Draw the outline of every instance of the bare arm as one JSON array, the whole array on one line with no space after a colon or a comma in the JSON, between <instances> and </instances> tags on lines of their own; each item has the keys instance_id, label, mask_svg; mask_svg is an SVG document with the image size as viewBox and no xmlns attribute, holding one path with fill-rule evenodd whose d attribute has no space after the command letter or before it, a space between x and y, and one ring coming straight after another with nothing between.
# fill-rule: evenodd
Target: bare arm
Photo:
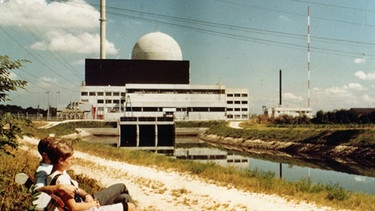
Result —
<instances>
[{"instance_id":1,"label":"bare arm","mask_svg":"<svg viewBox=\"0 0 375 211\"><path fill-rule=\"evenodd\" d=\"M62 200L66 202L66 206L72 211L82 211L87 210L94 207L100 208L100 204L99 201L95 200L88 201L84 202L81 202L77 203L74 198L64 195ZM80 189L76 192L83 198L85 198L86 195L88 195L84 190Z\"/></svg>"},{"instance_id":2,"label":"bare arm","mask_svg":"<svg viewBox=\"0 0 375 211\"><path fill-rule=\"evenodd\" d=\"M39 192L44 192L48 194L57 193L63 193L68 196L73 197L74 197L75 192L77 188L75 186L66 184L59 184L55 185L49 185L37 188L36 191Z\"/></svg>"}]
</instances>

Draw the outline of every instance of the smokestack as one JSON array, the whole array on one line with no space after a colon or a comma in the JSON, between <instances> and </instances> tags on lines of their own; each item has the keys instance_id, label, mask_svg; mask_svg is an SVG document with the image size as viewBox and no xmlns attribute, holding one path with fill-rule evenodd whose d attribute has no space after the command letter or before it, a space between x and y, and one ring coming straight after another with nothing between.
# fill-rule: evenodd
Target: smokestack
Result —
<instances>
[{"instance_id":1,"label":"smokestack","mask_svg":"<svg viewBox=\"0 0 375 211\"><path fill-rule=\"evenodd\" d=\"M106 10L105 12L106 4L106 0L100 0L100 20L99 18L100 24L100 59L105 59L105 44L106 36L105 38L106 32L106 27L105 23L106 19Z\"/></svg>"},{"instance_id":2,"label":"smokestack","mask_svg":"<svg viewBox=\"0 0 375 211\"><path fill-rule=\"evenodd\" d=\"M283 105L282 104L282 71L280 68L279 75L279 106Z\"/></svg>"}]
</instances>

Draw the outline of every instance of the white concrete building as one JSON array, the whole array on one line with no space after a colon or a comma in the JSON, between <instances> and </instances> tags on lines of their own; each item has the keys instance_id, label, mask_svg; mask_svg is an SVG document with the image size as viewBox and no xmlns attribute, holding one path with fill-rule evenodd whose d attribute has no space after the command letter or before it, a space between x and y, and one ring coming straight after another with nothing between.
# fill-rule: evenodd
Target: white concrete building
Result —
<instances>
[{"instance_id":1,"label":"white concrete building","mask_svg":"<svg viewBox=\"0 0 375 211\"><path fill-rule=\"evenodd\" d=\"M279 107L266 108L265 113L270 118L277 118L281 116L285 115L293 117L301 117L305 116L311 118L312 118L312 109L310 108L291 108L279 106Z\"/></svg>"},{"instance_id":2,"label":"white concrete building","mask_svg":"<svg viewBox=\"0 0 375 211\"><path fill-rule=\"evenodd\" d=\"M145 35L138 40L133 49L132 60L86 59L85 81L81 87L81 103L92 104L92 119L116 120L123 116L146 117L152 117L172 115L178 120L192 121L197 120L245 120L249 118L249 99L248 88L226 88L223 84L211 85L190 85L190 72L189 61L182 60L181 50L176 41L166 34L157 32Z\"/></svg>"}]
</instances>

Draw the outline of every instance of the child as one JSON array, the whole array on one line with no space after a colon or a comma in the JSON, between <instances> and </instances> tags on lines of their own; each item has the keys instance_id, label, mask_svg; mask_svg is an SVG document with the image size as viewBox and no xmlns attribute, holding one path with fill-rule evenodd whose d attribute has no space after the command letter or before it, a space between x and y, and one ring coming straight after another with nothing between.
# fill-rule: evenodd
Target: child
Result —
<instances>
[{"instance_id":1,"label":"child","mask_svg":"<svg viewBox=\"0 0 375 211\"><path fill-rule=\"evenodd\" d=\"M62 184L56 185L51 185L47 186L47 177L51 172L53 167L47 154L48 146L55 140L52 138L44 138L39 141L38 146L38 150L42 158L41 162L36 171L34 178L34 192L39 192L41 193L33 203L36 207L35 206L35 210L44 210L48 203L50 202L51 198L48 194L63 192L67 195L74 196L74 192L77 188L72 185L68 184L66 185Z\"/></svg>"},{"instance_id":2,"label":"child","mask_svg":"<svg viewBox=\"0 0 375 211\"><path fill-rule=\"evenodd\" d=\"M121 199L117 200L108 200L102 203L107 204L108 201L113 204L110 204L101 207L100 201L105 199L94 199L93 196L78 187L78 183L70 178L70 177L66 172L66 170L70 169L73 164L74 159L73 155L74 153L73 149L66 141L62 140L56 140L49 146L47 151L49 159L53 165L52 173L48 176L47 183L48 184L54 183L59 184L72 184L76 187L75 198L63 193L60 196L65 203L69 210L114 210L135 211L135 206L130 197L131 202L129 202L129 198L123 198L122 193L117 194ZM115 185L103 190L103 193L108 192L113 192L111 188L119 185ZM105 194L95 194L99 196L101 195L105 196ZM82 202L78 202L80 198Z\"/></svg>"}]
</instances>

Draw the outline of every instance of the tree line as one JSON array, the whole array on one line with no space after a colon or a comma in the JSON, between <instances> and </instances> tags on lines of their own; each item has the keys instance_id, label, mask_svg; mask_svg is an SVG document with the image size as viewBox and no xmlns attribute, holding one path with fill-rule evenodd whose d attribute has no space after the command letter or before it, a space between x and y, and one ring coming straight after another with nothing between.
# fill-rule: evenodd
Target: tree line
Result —
<instances>
[{"instance_id":1,"label":"tree line","mask_svg":"<svg viewBox=\"0 0 375 211\"><path fill-rule=\"evenodd\" d=\"M367 111L363 111L363 109L340 109L326 112L322 110L317 111L316 115L311 119L305 116L299 117L295 117L284 115L274 119L270 119L271 123L278 124L375 124L375 109L367 109Z\"/></svg>"}]
</instances>

